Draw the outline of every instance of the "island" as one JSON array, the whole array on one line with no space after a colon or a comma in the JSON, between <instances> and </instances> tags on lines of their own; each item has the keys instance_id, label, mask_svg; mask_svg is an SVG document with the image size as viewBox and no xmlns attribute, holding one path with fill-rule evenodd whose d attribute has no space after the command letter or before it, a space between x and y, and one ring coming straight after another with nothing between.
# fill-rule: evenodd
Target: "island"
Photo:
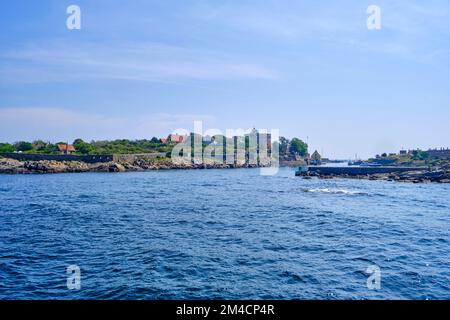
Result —
<instances>
[{"instance_id":1,"label":"island","mask_svg":"<svg viewBox=\"0 0 450 320\"><path fill-rule=\"evenodd\" d=\"M123 139L85 142L81 139L75 139L73 143L63 142L54 143L38 140L32 142L20 141L13 143L0 143L0 173L13 174L42 173L112 172L181 169L211 169L268 167L274 163L270 159L276 155L271 151L276 150L281 154L279 158L277 153L277 165L286 166L296 166L306 164L305 159L308 155L308 145L298 138L289 139L282 137L277 141L272 142L271 135L267 133L261 133L254 129L250 132L242 136L225 137L221 136L199 136L193 133L187 135L171 134L166 137L136 140ZM193 156L186 161L178 162L172 158L173 150L183 144L187 145ZM198 147L202 154L212 151L213 157L202 157L200 162L195 159L194 154ZM200 141L199 145L195 146L193 141Z\"/></svg>"},{"instance_id":2,"label":"island","mask_svg":"<svg viewBox=\"0 0 450 320\"><path fill-rule=\"evenodd\" d=\"M398 153L382 154L369 159L366 161L359 160L353 161L337 166L328 166L320 161L313 166L302 166L296 171L296 175L308 179L315 177L324 179L343 178L396 181L419 183L433 182L442 183L450 183L450 148L442 148L440 149L431 149L424 151L419 149L411 150L402 150Z\"/></svg>"}]
</instances>

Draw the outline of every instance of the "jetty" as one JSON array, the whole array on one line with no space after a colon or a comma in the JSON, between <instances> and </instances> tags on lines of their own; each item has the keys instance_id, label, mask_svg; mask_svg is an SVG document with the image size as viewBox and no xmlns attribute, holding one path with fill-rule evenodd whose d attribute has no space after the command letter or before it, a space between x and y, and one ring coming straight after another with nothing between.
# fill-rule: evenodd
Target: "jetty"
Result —
<instances>
[{"instance_id":1,"label":"jetty","mask_svg":"<svg viewBox=\"0 0 450 320\"><path fill-rule=\"evenodd\" d=\"M446 166L433 167L425 166L333 166L301 166L295 173L296 176L301 176L306 179L310 179L314 177L327 179L332 178L349 178L374 180L397 181L413 182L414 183L427 182L450 183L450 167Z\"/></svg>"},{"instance_id":2,"label":"jetty","mask_svg":"<svg viewBox=\"0 0 450 320\"><path fill-rule=\"evenodd\" d=\"M334 175L338 176L342 175L353 176L357 176L379 174L399 173L413 171L419 171L426 170L428 167L418 166L413 167L409 166L351 166L306 166L304 167L300 167L296 172L296 176L304 175L305 173L309 173L321 175Z\"/></svg>"}]
</instances>

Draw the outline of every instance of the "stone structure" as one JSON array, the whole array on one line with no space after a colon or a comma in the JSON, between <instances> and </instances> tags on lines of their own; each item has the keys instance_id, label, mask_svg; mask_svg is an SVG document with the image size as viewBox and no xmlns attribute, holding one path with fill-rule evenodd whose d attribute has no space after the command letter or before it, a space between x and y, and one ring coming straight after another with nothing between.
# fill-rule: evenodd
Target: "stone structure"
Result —
<instances>
[{"instance_id":1,"label":"stone structure","mask_svg":"<svg viewBox=\"0 0 450 320\"><path fill-rule=\"evenodd\" d=\"M113 155L109 154L105 155L72 155L60 154L56 155L46 154L37 154L15 153L0 153L0 157L1 157L23 161L39 161L43 160L54 161L76 161L88 163L100 163L109 162L113 161Z\"/></svg>"},{"instance_id":2,"label":"stone structure","mask_svg":"<svg viewBox=\"0 0 450 320\"><path fill-rule=\"evenodd\" d=\"M445 149L443 148L439 149L430 149L427 151L430 157L435 158L442 158L447 159L445 158L450 158L450 149L448 148Z\"/></svg>"},{"instance_id":3,"label":"stone structure","mask_svg":"<svg viewBox=\"0 0 450 320\"><path fill-rule=\"evenodd\" d=\"M143 154L114 154L113 157L113 161L121 163L132 163L138 160L144 160L144 161L148 159L162 158L166 157L166 153L145 153Z\"/></svg>"},{"instance_id":4,"label":"stone structure","mask_svg":"<svg viewBox=\"0 0 450 320\"><path fill-rule=\"evenodd\" d=\"M399 172L403 172L419 170L424 170L424 167L371 167L361 167L355 166L339 167L309 166L307 172L313 173L317 173L323 175L344 175L353 176L360 175L381 174Z\"/></svg>"},{"instance_id":5,"label":"stone structure","mask_svg":"<svg viewBox=\"0 0 450 320\"><path fill-rule=\"evenodd\" d=\"M321 156L316 149L312 155L311 155L310 159L313 161L321 161Z\"/></svg>"},{"instance_id":6,"label":"stone structure","mask_svg":"<svg viewBox=\"0 0 450 320\"><path fill-rule=\"evenodd\" d=\"M320 165L322 161L321 162L322 158L320 154L319 154L317 150L316 149L310 157L310 163L314 165Z\"/></svg>"}]
</instances>

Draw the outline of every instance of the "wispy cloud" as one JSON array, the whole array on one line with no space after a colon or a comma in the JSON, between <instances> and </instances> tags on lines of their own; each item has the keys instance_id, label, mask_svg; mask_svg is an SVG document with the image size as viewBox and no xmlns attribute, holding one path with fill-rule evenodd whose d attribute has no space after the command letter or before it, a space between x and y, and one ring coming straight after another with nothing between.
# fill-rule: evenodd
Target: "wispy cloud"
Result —
<instances>
[{"instance_id":1,"label":"wispy cloud","mask_svg":"<svg viewBox=\"0 0 450 320\"><path fill-rule=\"evenodd\" d=\"M220 24L242 32L252 33L275 38L281 41L309 38L312 37L319 38L324 34L344 32L349 32L359 26L358 22L354 20L343 17L339 17L336 11L330 12L327 10L322 10L318 12L305 12L299 3L290 5L272 5L260 7L247 6L244 4L237 7L233 4L228 6L224 5L215 5L211 4L194 8L191 13L196 19L203 20L210 24Z\"/></svg>"},{"instance_id":2,"label":"wispy cloud","mask_svg":"<svg viewBox=\"0 0 450 320\"><path fill-rule=\"evenodd\" d=\"M43 139L54 141L70 141L78 137L88 140L117 139L125 138L134 139L150 138L154 136L165 136L169 133L181 128L191 131L194 121L201 121L210 125L215 123L215 117L210 115L182 114L156 113L137 116L111 116L93 113L78 112L60 108L5 108L0 110L0 118L2 122L0 129L0 140L9 141Z\"/></svg>"},{"instance_id":3,"label":"wispy cloud","mask_svg":"<svg viewBox=\"0 0 450 320\"><path fill-rule=\"evenodd\" d=\"M310 43L315 46L323 42L336 44L342 47L348 47L362 51L421 61L423 55L434 51L436 46L442 47L442 40L439 44L433 43L433 39L446 39L450 33L448 19L450 14L445 1L429 1L425 7L420 1L401 0L393 2L382 0L375 3L380 6L382 14L382 30L375 32L368 31L366 25L367 14L366 9L369 4L358 1L350 1L351 5L339 2L320 5L309 6L299 2L272 2L265 6L251 6L243 4L238 8L234 5L219 5L211 4L199 6L192 10L192 15L199 19L203 19L206 23L219 25L277 43L294 45Z\"/></svg>"},{"instance_id":4,"label":"wispy cloud","mask_svg":"<svg viewBox=\"0 0 450 320\"><path fill-rule=\"evenodd\" d=\"M77 43L65 44L61 41L52 41L47 43L31 44L2 53L3 65L0 69L0 81L9 82L38 82L103 80L158 81L163 82L191 80L227 80L252 79L273 80L279 78L279 74L274 70L246 60L207 50L190 49L153 43L127 43L113 44Z\"/></svg>"}]
</instances>

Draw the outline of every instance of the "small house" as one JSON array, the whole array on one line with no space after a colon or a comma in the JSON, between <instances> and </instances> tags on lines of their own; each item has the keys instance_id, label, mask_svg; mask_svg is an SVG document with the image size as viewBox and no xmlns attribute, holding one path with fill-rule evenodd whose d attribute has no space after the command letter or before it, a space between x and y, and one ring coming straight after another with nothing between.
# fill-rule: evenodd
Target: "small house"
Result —
<instances>
[{"instance_id":1,"label":"small house","mask_svg":"<svg viewBox=\"0 0 450 320\"><path fill-rule=\"evenodd\" d=\"M166 144L167 143L171 143L175 144L184 142L187 139L187 135L170 134L167 138L161 138L161 142Z\"/></svg>"},{"instance_id":2,"label":"small house","mask_svg":"<svg viewBox=\"0 0 450 320\"><path fill-rule=\"evenodd\" d=\"M74 152L76 152L76 150L74 146L70 144L58 144L57 146L60 153L63 154L70 154Z\"/></svg>"},{"instance_id":3,"label":"small house","mask_svg":"<svg viewBox=\"0 0 450 320\"><path fill-rule=\"evenodd\" d=\"M310 157L311 163L314 164L318 165L321 164L322 157L321 156L316 149L313 154Z\"/></svg>"}]
</instances>

